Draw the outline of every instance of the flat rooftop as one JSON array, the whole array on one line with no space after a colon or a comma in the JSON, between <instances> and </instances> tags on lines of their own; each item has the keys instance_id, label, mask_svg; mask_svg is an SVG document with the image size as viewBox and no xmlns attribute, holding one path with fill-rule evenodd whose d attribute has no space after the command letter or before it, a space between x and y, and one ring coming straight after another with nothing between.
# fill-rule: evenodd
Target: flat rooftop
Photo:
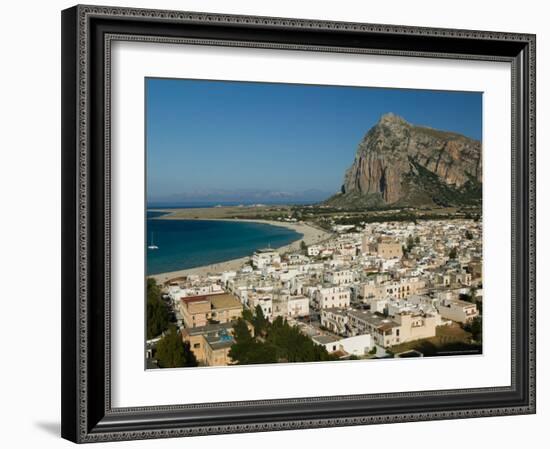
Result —
<instances>
[{"instance_id":1,"label":"flat rooftop","mask_svg":"<svg viewBox=\"0 0 550 449\"><path fill-rule=\"evenodd\" d=\"M348 310L347 313L351 316L365 321L372 325L380 328L386 330L396 327L400 327L398 323L388 318L379 316L375 314L368 312L359 311L355 310Z\"/></svg>"},{"instance_id":2,"label":"flat rooftop","mask_svg":"<svg viewBox=\"0 0 550 449\"><path fill-rule=\"evenodd\" d=\"M228 348L232 346L236 342L231 336L225 335L223 336L206 336L205 338L210 347L215 350L220 349Z\"/></svg>"},{"instance_id":3,"label":"flat rooftop","mask_svg":"<svg viewBox=\"0 0 550 449\"><path fill-rule=\"evenodd\" d=\"M334 336L328 335L318 335L320 336L315 336L311 339L320 344L326 344L333 343L340 340L341 339Z\"/></svg>"},{"instance_id":4,"label":"flat rooftop","mask_svg":"<svg viewBox=\"0 0 550 449\"><path fill-rule=\"evenodd\" d=\"M208 324L208 325L191 328L186 328L181 331L186 335L192 336L204 334L208 334L215 333L222 331L227 331L233 327L233 322L226 322L228 323Z\"/></svg>"},{"instance_id":5,"label":"flat rooftop","mask_svg":"<svg viewBox=\"0 0 550 449\"><path fill-rule=\"evenodd\" d=\"M210 296L208 297L210 300L213 308L216 309L239 308L243 308L241 302L234 296L230 294L221 294L219 295Z\"/></svg>"}]
</instances>

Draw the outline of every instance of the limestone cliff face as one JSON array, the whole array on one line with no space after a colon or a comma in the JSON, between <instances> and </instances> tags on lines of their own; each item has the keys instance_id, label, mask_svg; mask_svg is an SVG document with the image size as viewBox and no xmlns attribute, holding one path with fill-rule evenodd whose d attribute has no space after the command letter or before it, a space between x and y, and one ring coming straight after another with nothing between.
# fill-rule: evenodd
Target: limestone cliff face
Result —
<instances>
[{"instance_id":1,"label":"limestone cliff face","mask_svg":"<svg viewBox=\"0 0 550 449\"><path fill-rule=\"evenodd\" d=\"M454 197L459 202L464 193L471 197L481 196L482 171L481 160L481 143L461 135L413 125L393 114L389 113L381 117L379 121L365 136L358 147L353 165L346 172L342 189L343 196L380 198L385 204L401 203L405 205L414 205L437 202L439 197L444 197L442 203Z\"/></svg>"}]
</instances>

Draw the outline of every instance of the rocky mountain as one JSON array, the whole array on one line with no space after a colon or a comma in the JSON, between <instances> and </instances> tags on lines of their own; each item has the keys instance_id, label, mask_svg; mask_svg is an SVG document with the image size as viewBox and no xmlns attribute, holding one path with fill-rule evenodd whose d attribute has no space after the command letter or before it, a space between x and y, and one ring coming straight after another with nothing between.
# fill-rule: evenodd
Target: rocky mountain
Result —
<instances>
[{"instance_id":1,"label":"rocky mountain","mask_svg":"<svg viewBox=\"0 0 550 449\"><path fill-rule=\"evenodd\" d=\"M389 113L382 116L377 124L368 131L359 145L352 166L346 171L341 192L327 200L327 204L336 206L381 207L389 205L406 206L438 205L443 206L473 204L481 204L482 169L481 146L480 142L456 133L438 130L426 127L412 125L399 116Z\"/></svg>"}]
</instances>

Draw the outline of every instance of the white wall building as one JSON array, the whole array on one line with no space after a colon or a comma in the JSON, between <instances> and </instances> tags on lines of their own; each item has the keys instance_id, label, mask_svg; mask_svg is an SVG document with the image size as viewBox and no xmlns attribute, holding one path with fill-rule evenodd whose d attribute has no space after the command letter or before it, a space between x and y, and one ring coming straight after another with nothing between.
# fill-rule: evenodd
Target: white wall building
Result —
<instances>
[{"instance_id":1,"label":"white wall building","mask_svg":"<svg viewBox=\"0 0 550 449\"><path fill-rule=\"evenodd\" d=\"M479 315L476 304L454 299L456 300L444 300L440 302L438 310L442 318L447 319L461 323L469 322Z\"/></svg>"},{"instance_id":2,"label":"white wall building","mask_svg":"<svg viewBox=\"0 0 550 449\"><path fill-rule=\"evenodd\" d=\"M329 353L333 353L337 351L342 351L350 355L354 355L359 357L367 354L372 349L373 345L372 339L369 333L352 337L341 338L329 336L315 336L311 339L318 344L324 346Z\"/></svg>"},{"instance_id":3,"label":"white wall building","mask_svg":"<svg viewBox=\"0 0 550 449\"><path fill-rule=\"evenodd\" d=\"M272 295L266 294L261 294L261 295L254 293L250 293L248 296L247 303L249 310L255 311L256 307L259 306L261 307L264 317L271 320L273 313L273 304Z\"/></svg>"},{"instance_id":4,"label":"white wall building","mask_svg":"<svg viewBox=\"0 0 550 449\"><path fill-rule=\"evenodd\" d=\"M281 259L278 252L268 248L269 249L262 249L258 250L253 254L252 259L253 266L258 269L262 269L272 264L276 263L280 263Z\"/></svg>"},{"instance_id":5,"label":"white wall building","mask_svg":"<svg viewBox=\"0 0 550 449\"><path fill-rule=\"evenodd\" d=\"M309 315L309 298L302 295L298 295L296 296L289 296L287 302L287 317L303 317Z\"/></svg>"},{"instance_id":6,"label":"white wall building","mask_svg":"<svg viewBox=\"0 0 550 449\"><path fill-rule=\"evenodd\" d=\"M350 306L351 292L349 288L340 286L338 287L324 287L316 289L314 299L319 309L336 308L346 308Z\"/></svg>"},{"instance_id":7,"label":"white wall building","mask_svg":"<svg viewBox=\"0 0 550 449\"><path fill-rule=\"evenodd\" d=\"M312 256L314 257L319 255L322 250L322 247L318 245L311 245L307 247L307 255L311 257Z\"/></svg>"},{"instance_id":8,"label":"white wall building","mask_svg":"<svg viewBox=\"0 0 550 449\"><path fill-rule=\"evenodd\" d=\"M351 270L344 269L340 270L329 270L324 273L324 277L325 281L331 284L340 286L343 285L350 285L353 281L353 274Z\"/></svg>"}]
</instances>

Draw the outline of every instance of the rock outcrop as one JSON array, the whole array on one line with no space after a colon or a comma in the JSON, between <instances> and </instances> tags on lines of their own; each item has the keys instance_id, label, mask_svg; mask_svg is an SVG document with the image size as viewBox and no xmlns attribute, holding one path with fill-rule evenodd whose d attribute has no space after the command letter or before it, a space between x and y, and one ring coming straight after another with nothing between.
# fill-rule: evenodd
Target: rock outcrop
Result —
<instances>
[{"instance_id":1,"label":"rock outcrop","mask_svg":"<svg viewBox=\"0 0 550 449\"><path fill-rule=\"evenodd\" d=\"M359 203L365 206L381 206L394 204L403 206L472 204L481 202L482 169L481 146L480 142L455 133L410 124L401 117L389 113L382 116L377 124L370 129L358 146L354 162L345 174L342 192L327 201L332 204Z\"/></svg>"}]
</instances>

